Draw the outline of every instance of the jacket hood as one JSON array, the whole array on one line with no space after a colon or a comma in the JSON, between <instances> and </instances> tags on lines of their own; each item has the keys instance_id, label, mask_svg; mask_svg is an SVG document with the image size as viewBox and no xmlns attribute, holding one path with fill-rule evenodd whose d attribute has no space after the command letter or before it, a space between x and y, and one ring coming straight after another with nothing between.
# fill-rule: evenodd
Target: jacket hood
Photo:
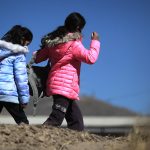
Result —
<instances>
[{"instance_id":1,"label":"jacket hood","mask_svg":"<svg viewBox=\"0 0 150 150\"><path fill-rule=\"evenodd\" d=\"M13 53L28 53L29 51L27 46L23 46L16 44L10 43L12 42L7 42L3 40L0 40L0 48L4 48L2 49L10 51Z\"/></svg>"},{"instance_id":2,"label":"jacket hood","mask_svg":"<svg viewBox=\"0 0 150 150\"><path fill-rule=\"evenodd\" d=\"M82 37L81 33L77 32L73 33L66 34L64 37L57 37L54 39L48 39L47 38L46 43L48 47L52 47L59 44L65 43L69 41L72 41L81 39Z\"/></svg>"}]
</instances>

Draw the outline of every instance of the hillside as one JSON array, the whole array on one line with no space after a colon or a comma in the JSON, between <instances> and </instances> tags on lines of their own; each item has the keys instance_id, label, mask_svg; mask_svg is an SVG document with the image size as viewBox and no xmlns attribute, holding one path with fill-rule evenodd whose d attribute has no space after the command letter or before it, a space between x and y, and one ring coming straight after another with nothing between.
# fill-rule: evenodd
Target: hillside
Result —
<instances>
[{"instance_id":1,"label":"hillside","mask_svg":"<svg viewBox=\"0 0 150 150\"><path fill-rule=\"evenodd\" d=\"M85 96L81 96L81 100L76 103L78 103L83 115L86 116L132 116L137 115L136 113L124 108L118 107L107 103L101 100L99 100L94 97ZM39 103L38 103L36 111L36 115L49 115L50 111L51 113L52 98L42 98L44 99L40 99ZM27 115L33 115L33 107L32 96L30 102L30 103L26 109L25 112L26 110ZM8 114L5 109L4 109L1 114Z\"/></svg>"},{"instance_id":2,"label":"hillside","mask_svg":"<svg viewBox=\"0 0 150 150\"><path fill-rule=\"evenodd\" d=\"M96 97L82 96L81 98L81 102L80 100L79 105L84 115L91 116L133 116L138 114L134 112L125 108L116 106L113 105L105 102L101 100L94 98Z\"/></svg>"}]
</instances>

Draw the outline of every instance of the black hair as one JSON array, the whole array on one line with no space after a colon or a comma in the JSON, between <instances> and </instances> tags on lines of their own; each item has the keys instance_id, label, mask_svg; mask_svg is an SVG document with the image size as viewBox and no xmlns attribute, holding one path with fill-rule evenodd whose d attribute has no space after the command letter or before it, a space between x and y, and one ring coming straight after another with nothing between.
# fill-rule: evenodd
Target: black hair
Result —
<instances>
[{"instance_id":1,"label":"black hair","mask_svg":"<svg viewBox=\"0 0 150 150\"><path fill-rule=\"evenodd\" d=\"M27 28L25 27L20 26L22 25L16 25L12 27L1 39L6 41L9 42L13 43L14 44L18 44L23 46L25 45L23 45L25 41L29 41L29 43L31 43L33 36L32 32ZM23 40L23 44L22 42Z\"/></svg>"},{"instance_id":2,"label":"black hair","mask_svg":"<svg viewBox=\"0 0 150 150\"><path fill-rule=\"evenodd\" d=\"M68 32L77 32L77 31L81 32L84 27L86 23L85 19L84 18L80 13L74 12L70 14L69 14L65 20L65 25L63 25L67 28Z\"/></svg>"},{"instance_id":3,"label":"black hair","mask_svg":"<svg viewBox=\"0 0 150 150\"><path fill-rule=\"evenodd\" d=\"M46 42L48 39L52 40L56 38L56 37L60 37L60 38L64 37L67 33L72 32L72 33L75 32L81 32L84 27L86 23L85 19L84 18L81 14L77 12L72 12L74 13L69 14L66 18L63 26L59 26L57 29L52 32L51 32L44 36L41 40L41 44L42 44L41 46L42 48L46 46Z\"/></svg>"}]
</instances>

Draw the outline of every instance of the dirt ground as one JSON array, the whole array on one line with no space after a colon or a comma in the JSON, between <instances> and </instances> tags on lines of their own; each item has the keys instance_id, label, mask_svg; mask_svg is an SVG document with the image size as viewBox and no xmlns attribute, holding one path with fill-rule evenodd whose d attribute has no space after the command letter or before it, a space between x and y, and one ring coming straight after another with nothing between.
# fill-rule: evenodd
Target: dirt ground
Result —
<instances>
[{"instance_id":1,"label":"dirt ground","mask_svg":"<svg viewBox=\"0 0 150 150\"><path fill-rule=\"evenodd\" d=\"M101 136L85 132L79 132L71 130L65 128L45 127L38 125L19 125L21 126L13 125L0 125L0 150L125 150L148 150L150 146L150 137L148 132L146 132L150 130L142 131L138 129L140 128L136 128L134 133L124 137Z\"/></svg>"}]
</instances>

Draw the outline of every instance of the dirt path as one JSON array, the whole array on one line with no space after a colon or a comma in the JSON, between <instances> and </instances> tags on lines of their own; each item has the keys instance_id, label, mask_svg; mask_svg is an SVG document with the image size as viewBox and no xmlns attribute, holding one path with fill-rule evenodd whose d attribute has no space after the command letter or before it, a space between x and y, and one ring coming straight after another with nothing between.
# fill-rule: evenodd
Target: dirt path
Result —
<instances>
[{"instance_id":1,"label":"dirt path","mask_svg":"<svg viewBox=\"0 0 150 150\"><path fill-rule=\"evenodd\" d=\"M46 127L31 125L30 126L24 125L16 126L18 125L0 125L0 150L78 150L76 149L83 150L124 150L122 149L131 150L133 147L132 138L126 137L116 137L118 138L105 136L105 137L100 136L86 132L78 132L71 130L62 128ZM145 149L139 149L142 150L146 150L146 146Z\"/></svg>"}]
</instances>

